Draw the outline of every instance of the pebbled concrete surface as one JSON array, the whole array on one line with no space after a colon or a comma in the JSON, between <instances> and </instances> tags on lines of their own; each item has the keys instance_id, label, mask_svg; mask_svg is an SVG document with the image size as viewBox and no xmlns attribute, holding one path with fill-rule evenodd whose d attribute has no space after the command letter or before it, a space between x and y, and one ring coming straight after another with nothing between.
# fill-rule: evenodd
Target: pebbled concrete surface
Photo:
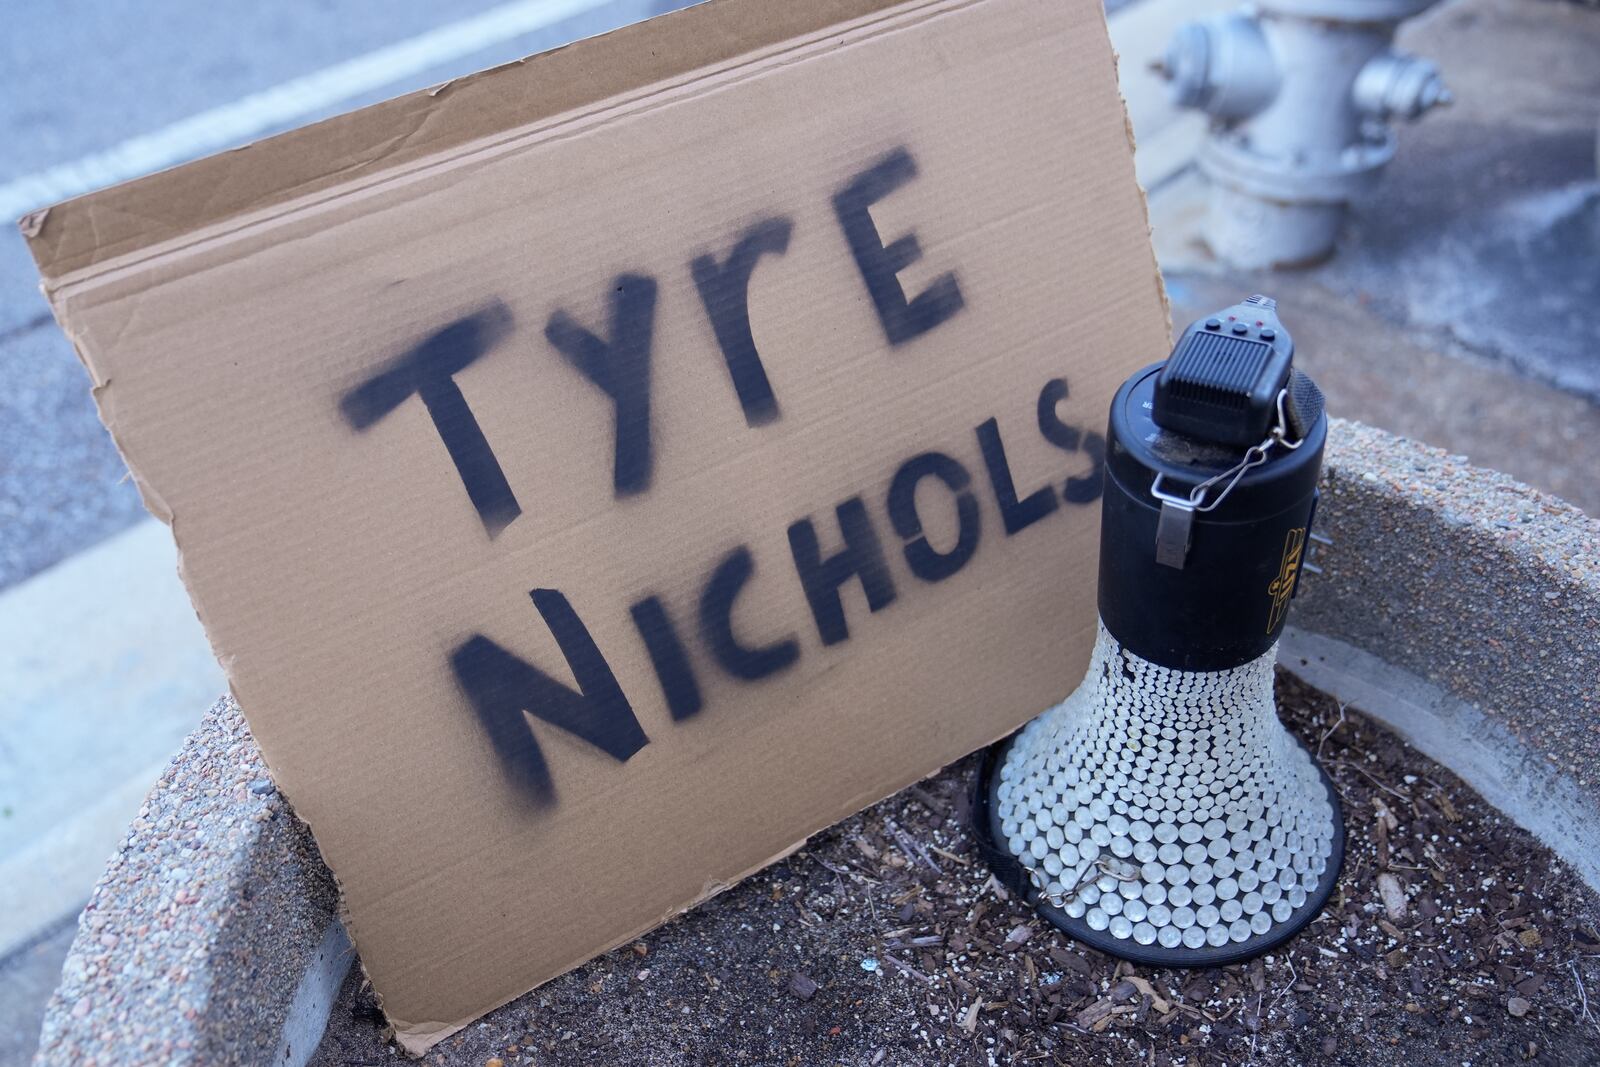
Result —
<instances>
[{"instance_id":1,"label":"pebbled concrete surface","mask_svg":"<svg viewBox=\"0 0 1600 1067\"><path fill-rule=\"evenodd\" d=\"M236 704L226 697L214 706L152 791L86 905L40 1035L38 1063L76 1065L266 1063L272 1060L295 990L334 916L335 886L309 834L274 787Z\"/></svg>"},{"instance_id":2,"label":"pebbled concrete surface","mask_svg":"<svg viewBox=\"0 0 1600 1067\"><path fill-rule=\"evenodd\" d=\"M1312 554L1323 575L1306 575L1295 611L1295 626L1347 641L1460 697L1511 730L1527 747L1577 784L1600 813L1600 545L1600 521L1498 473L1469 466L1463 458L1347 422L1333 426L1317 523L1335 543Z\"/></svg>"}]
</instances>

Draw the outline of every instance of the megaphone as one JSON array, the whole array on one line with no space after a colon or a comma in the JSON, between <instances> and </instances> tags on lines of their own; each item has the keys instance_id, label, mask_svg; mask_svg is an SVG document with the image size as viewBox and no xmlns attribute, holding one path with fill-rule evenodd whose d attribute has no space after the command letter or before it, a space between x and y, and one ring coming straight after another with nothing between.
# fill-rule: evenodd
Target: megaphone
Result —
<instances>
[{"instance_id":1,"label":"megaphone","mask_svg":"<svg viewBox=\"0 0 1600 1067\"><path fill-rule=\"evenodd\" d=\"M987 753L974 796L974 822L981 847L997 875L1067 935L1120 958L1158 966L1213 966L1267 952L1305 926L1326 902L1343 862L1342 818L1337 793L1306 750L1280 723L1272 690L1276 649L1301 573L1312 524L1327 426L1322 393L1293 363L1293 341L1278 319L1274 300L1259 295L1189 325L1166 361L1134 373L1117 391L1110 413L1102 517L1097 637L1087 674L1075 692Z\"/></svg>"}]
</instances>

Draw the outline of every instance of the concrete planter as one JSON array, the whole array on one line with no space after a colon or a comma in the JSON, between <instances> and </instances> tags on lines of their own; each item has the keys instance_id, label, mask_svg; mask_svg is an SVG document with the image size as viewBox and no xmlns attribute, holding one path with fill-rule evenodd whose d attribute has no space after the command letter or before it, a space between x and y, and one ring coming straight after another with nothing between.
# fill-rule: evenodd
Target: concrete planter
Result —
<instances>
[{"instance_id":1,"label":"concrete planter","mask_svg":"<svg viewBox=\"0 0 1600 1067\"><path fill-rule=\"evenodd\" d=\"M1334 423L1317 524L1335 542L1312 557L1325 573L1307 576L1279 655L1281 665L1393 728L1547 843L1590 883L1600 887L1600 524L1568 505L1436 450L1356 424ZM154 789L93 893L44 1024L38 1063L106 1066L115 1062L302 1064L312 1054L353 953L338 920L336 890L309 834L274 788L236 705L226 697L213 707Z\"/></svg>"}]
</instances>

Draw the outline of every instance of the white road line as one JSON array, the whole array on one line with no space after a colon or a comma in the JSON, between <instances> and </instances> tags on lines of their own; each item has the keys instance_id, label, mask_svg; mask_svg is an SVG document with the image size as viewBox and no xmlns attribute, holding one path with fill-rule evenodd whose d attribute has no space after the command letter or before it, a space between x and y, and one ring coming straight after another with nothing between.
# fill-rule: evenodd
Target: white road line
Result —
<instances>
[{"instance_id":1,"label":"white road line","mask_svg":"<svg viewBox=\"0 0 1600 1067\"><path fill-rule=\"evenodd\" d=\"M270 130L287 127L343 101L602 6L612 0L514 0L484 12L184 119L157 131L127 140L111 148L0 185L0 218L15 219L37 209L239 144ZM1145 0L1114 12L1110 21L1122 59L1122 83L1137 128L1145 141L1177 116L1145 67L1164 47L1166 34L1181 17L1194 17L1232 4L1229 0ZM1184 142L1195 141L1201 120L1188 115ZM1154 185L1172 167L1163 163L1158 174L1140 170L1146 185Z\"/></svg>"},{"instance_id":2,"label":"white road line","mask_svg":"<svg viewBox=\"0 0 1600 1067\"><path fill-rule=\"evenodd\" d=\"M270 130L288 126L343 101L605 5L611 0L517 0L198 114L148 134L132 138L113 147L0 185L0 218L15 219L41 207L156 171L242 142Z\"/></svg>"},{"instance_id":3,"label":"white road line","mask_svg":"<svg viewBox=\"0 0 1600 1067\"><path fill-rule=\"evenodd\" d=\"M98 780L84 790L91 795L80 812L49 827L49 833L11 855L0 855L0 962L44 930L82 908L151 789L170 761L163 760L126 774L118 780Z\"/></svg>"}]
</instances>

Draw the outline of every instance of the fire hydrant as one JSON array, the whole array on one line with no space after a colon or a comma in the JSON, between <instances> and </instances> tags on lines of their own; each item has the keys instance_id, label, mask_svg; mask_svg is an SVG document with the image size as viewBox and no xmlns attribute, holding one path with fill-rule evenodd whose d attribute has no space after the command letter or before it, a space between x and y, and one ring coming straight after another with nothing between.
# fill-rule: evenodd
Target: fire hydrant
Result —
<instances>
[{"instance_id":1,"label":"fire hydrant","mask_svg":"<svg viewBox=\"0 0 1600 1067\"><path fill-rule=\"evenodd\" d=\"M1177 104L1212 115L1212 128L1197 161L1211 184L1205 239L1216 256L1236 266L1251 268L1310 264L1330 255L1348 202L1368 192L1396 150L1391 118L1414 119L1451 98L1433 63L1391 48L1397 24L1431 6L1437 0L1260 0L1240 11L1179 26L1159 67Z\"/></svg>"}]
</instances>

